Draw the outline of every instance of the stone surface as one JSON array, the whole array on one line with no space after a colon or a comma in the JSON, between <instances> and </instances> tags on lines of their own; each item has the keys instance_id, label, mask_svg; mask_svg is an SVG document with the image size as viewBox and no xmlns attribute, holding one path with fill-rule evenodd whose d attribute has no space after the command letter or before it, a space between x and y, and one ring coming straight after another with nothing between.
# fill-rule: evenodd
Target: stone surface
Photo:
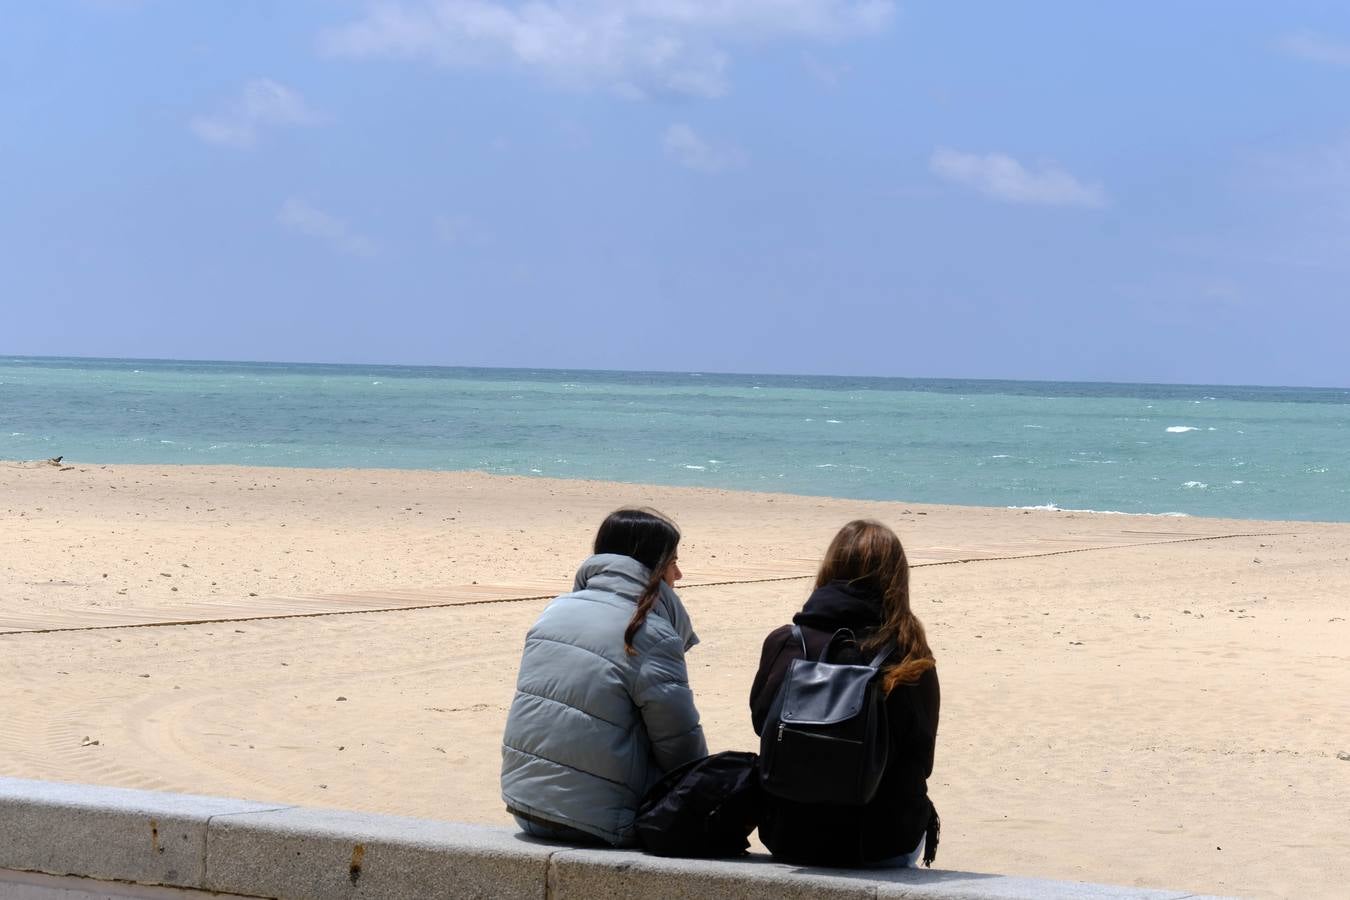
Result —
<instances>
[{"instance_id":1,"label":"stone surface","mask_svg":"<svg viewBox=\"0 0 1350 900\"><path fill-rule=\"evenodd\" d=\"M230 900L230 896L190 889L117 882L100 881L72 876L60 876L0 869L0 900L213 900Z\"/></svg>"},{"instance_id":2,"label":"stone surface","mask_svg":"<svg viewBox=\"0 0 1350 900\"><path fill-rule=\"evenodd\" d=\"M200 885L208 821L214 816L275 808L245 801L0 777L0 868L187 887Z\"/></svg>"},{"instance_id":3,"label":"stone surface","mask_svg":"<svg viewBox=\"0 0 1350 900\"><path fill-rule=\"evenodd\" d=\"M535 841L509 829L340 811L276 806L226 799L0 778L0 900L89 900L93 898L192 898L201 892L298 900L401 900L405 898L521 898L548 900L734 897L749 900L882 900L886 898L923 898L927 900L1059 900L1175 900L1196 896L1181 892L1019 878L946 870L827 870L784 865L761 856L725 861L667 860L632 851L574 848Z\"/></svg>"},{"instance_id":4,"label":"stone surface","mask_svg":"<svg viewBox=\"0 0 1350 900\"><path fill-rule=\"evenodd\" d=\"M416 819L302 808L226 817L214 820L208 837L205 888L217 891L268 897L333 900L344 898L524 898L543 899L549 854L556 848L533 843L509 830Z\"/></svg>"},{"instance_id":5,"label":"stone surface","mask_svg":"<svg viewBox=\"0 0 1350 900\"><path fill-rule=\"evenodd\" d=\"M877 881L875 896L880 900L895 898L922 898L928 900L1031 900L1035 898L1052 898L1056 900L1180 900L1194 895L1183 892L1076 882L1058 881L935 869L931 870L905 870L871 873Z\"/></svg>"},{"instance_id":6,"label":"stone surface","mask_svg":"<svg viewBox=\"0 0 1350 900\"><path fill-rule=\"evenodd\" d=\"M550 861L548 900L671 898L677 900L718 896L760 900L823 898L830 900L856 900L860 898L921 898L925 900L1116 900L1176 900L1196 896L1182 892L1024 878L937 869L896 870L878 869L840 870L801 867L775 863L760 855L734 861L699 861L663 859L629 851L593 850L568 850L556 852Z\"/></svg>"},{"instance_id":7,"label":"stone surface","mask_svg":"<svg viewBox=\"0 0 1350 900\"><path fill-rule=\"evenodd\" d=\"M739 860L713 860L697 861L651 857L637 851L597 850L566 850L555 853L550 862L548 900L637 900L641 898L668 898L672 900L713 897L735 897L739 900L862 900L876 896L873 883L819 870L798 870L758 856Z\"/></svg>"}]
</instances>

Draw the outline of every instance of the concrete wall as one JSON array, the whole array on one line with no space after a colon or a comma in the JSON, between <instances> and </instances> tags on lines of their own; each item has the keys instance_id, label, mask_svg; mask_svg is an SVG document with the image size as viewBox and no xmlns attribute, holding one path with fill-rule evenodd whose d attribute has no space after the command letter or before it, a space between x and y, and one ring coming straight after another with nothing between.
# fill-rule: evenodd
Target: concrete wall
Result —
<instances>
[{"instance_id":1,"label":"concrete wall","mask_svg":"<svg viewBox=\"0 0 1350 900\"><path fill-rule=\"evenodd\" d=\"M347 898L528 898L538 900L735 897L759 900L898 898L1101 898L1184 898L1191 894L939 870L892 871L803 869L753 857L738 861L669 860L626 851L573 849L535 842L510 829L113 788L0 778L0 898L7 900L90 900L94 898L188 898L222 896L340 900Z\"/></svg>"}]
</instances>

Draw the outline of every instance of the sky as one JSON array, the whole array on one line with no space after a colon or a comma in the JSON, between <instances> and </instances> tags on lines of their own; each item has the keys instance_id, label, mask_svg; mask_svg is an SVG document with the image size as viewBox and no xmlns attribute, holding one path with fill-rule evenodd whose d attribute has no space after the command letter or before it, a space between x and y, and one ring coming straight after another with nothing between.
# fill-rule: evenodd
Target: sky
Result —
<instances>
[{"instance_id":1,"label":"sky","mask_svg":"<svg viewBox=\"0 0 1350 900\"><path fill-rule=\"evenodd\" d=\"M1350 386L1350 6L1342 2L893 2L889 0L285 0L45 0L0 8L0 354L947 377Z\"/></svg>"}]
</instances>

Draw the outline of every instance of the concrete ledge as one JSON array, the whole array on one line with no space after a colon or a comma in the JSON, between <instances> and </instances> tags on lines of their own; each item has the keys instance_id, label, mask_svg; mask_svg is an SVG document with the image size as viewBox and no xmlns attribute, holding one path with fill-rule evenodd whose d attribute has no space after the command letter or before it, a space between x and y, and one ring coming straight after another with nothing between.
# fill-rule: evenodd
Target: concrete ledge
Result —
<instances>
[{"instance_id":1,"label":"concrete ledge","mask_svg":"<svg viewBox=\"0 0 1350 900\"><path fill-rule=\"evenodd\" d=\"M428 820L292 807L286 810L232 816L214 821L208 839L205 887L216 891L267 897L304 898L370 898L473 897L540 900L544 894L549 856L556 848L525 842L508 829L485 828Z\"/></svg>"},{"instance_id":2,"label":"concrete ledge","mask_svg":"<svg viewBox=\"0 0 1350 900\"><path fill-rule=\"evenodd\" d=\"M549 900L580 900L586 898L621 900L637 897L683 899L717 896L751 900L810 900L871 900L875 898L924 898L928 900L973 900L980 897L1001 900L1031 900L1035 898L1086 900L1176 900L1199 897L1192 893L1024 878L938 869L864 869L858 870L806 868L778 863L758 854L742 860L702 861L657 858L633 851L602 850L563 850L554 853L550 861Z\"/></svg>"},{"instance_id":3,"label":"concrete ledge","mask_svg":"<svg viewBox=\"0 0 1350 900\"><path fill-rule=\"evenodd\" d=\"M789 866L758 856L736 861L666 860L631 851L572 848L534 841L512 830L351 812L260 804L236 800L0 778L0 896L3 900L194 896L197 890L222 895L303 900L490 897L541 900L734 897L750 900L925 898L932 900L1051 898L1180 900L1193 894L942 870L827 870Z\"/></svg>"},{"instance_id":4,"label":"concrete ledge","mask_svg":"<svg viewBox=\"0 0 1350 900\"><path fill-rule=\"evenodd\" d=\"M160 885L199 887L204 878L208 824L213 817L276 808L246 801L29 780L0 778L0 868Z\"/></svg>"}]
</instances>

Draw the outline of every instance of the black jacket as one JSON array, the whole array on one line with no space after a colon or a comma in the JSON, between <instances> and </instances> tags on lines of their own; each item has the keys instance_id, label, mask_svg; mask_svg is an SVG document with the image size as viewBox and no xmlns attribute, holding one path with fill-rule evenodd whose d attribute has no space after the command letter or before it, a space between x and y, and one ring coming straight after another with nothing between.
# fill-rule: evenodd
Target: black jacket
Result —
<instances>
[{"instance_id":1,"label":"black jacket","mask_svg":"<svg viewBox=\"0 0 1350 900\"><path fill-rule=\"evenodd\" d=\"M887 767L874 800L862 807L804 805L765 796L766 809L759 829L761 842L777 857L800 863L843 866L889 859L913 851L935 814L927 793L926 780L932 773L941 692L935 670L929 670L914 684L897 686L886 700L891 745ZM876 592L837 580L815 591L793 621L802 628L811 657L818 655L838 628L850 628L861 638L881 623L881 598ZM749 699L755 733L761 733L771 705L792 660L802 656L801 646L792 639L791 626L783 626L767 636ZM834 655L832 661L847 661Z\"/></svg>"}]
</instances>

